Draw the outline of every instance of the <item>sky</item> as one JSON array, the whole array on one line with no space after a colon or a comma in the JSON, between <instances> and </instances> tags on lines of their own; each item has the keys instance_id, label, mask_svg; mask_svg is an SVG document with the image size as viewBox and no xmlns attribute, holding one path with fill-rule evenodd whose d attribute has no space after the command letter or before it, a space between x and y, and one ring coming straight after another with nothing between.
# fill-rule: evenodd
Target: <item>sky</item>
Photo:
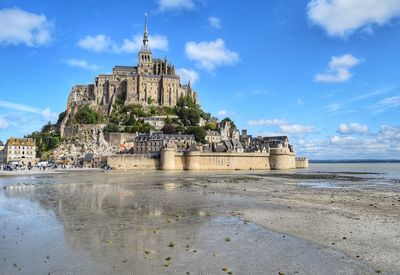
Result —
<instances>
[{"instance_id":1,"label":"sky","mask_svg":"<svg viewBox=\"0 0 400 275\"><path fill-rule=\"evenodd\" d=\"M45 1L0 0L0 139L4 142L11 136L20 137L39 129L49 121L56 121L59 113L65 110L68 95L73 85L93 83L97 74L110 73L115 65L136 65L143 32L144 14L148 12L149 45L155 57L165 57L174 64L184 84L190 79L193 87L197 92L202 108L220 118L231 117L240 129L247 129L252 136L271 135L288 135L298 155L316 159L400 159L400 0L257 0L250 1L214 0L153 0L143 1L121 0L109 1L91 0Z\"/></svg>"}]
</instances>

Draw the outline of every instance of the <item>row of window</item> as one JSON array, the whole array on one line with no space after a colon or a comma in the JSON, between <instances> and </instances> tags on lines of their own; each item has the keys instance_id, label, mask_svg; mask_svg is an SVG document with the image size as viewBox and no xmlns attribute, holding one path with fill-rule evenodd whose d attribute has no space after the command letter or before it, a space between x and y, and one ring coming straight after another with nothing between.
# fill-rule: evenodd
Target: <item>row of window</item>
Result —
<instances>
[{"instance_id":1,"label":"row of window","mask_svg":"<svg viewBox=\"0 0 400 275\"><path fill-rule=\"evenodd\" d=\"M34 150L35 148L35 146L10 146L9 149L27 149Z\"/></svg>"},{"instance_id":2,"label":"row of window","mask_svg":"<svg viewBox=\"0 0 400 275\"><path fill-rule=\"evenodd\" d=\"M27 152L23 151L8 151L8 154L21 155L19 154L26 155L24 154L28 155L32 155L36 153L32 151L25 151Z\"/></svg>"}]
</instances>

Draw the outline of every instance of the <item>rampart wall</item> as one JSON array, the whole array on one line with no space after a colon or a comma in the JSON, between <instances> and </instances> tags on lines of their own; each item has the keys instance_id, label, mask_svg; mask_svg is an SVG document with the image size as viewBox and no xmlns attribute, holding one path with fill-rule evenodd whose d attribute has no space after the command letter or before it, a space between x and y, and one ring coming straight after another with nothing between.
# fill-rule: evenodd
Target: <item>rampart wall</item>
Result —
<instances>
[{"instance_id":1,"label":"rampart wall","mask_svg":"<svg viewBox=\"0 0 400 275\"><path fill-rule=\"evenodd\" d=\"M160 169L160 159L148 158L147 156L143 155L129 155L126 154L122 155L115 155L107 156L107 164L111 166L113 168L117 170L156 170Z\"/></svg>"},{"instance_id":2,"label":"rampart wall","mask_svg":"<svg viewBox=\"0 0 400 275\"><path fill-rule=\"evenodd\" d=\"M204 170L285 170L299 168L308 168L308 158L295 158L295 154L286 148L271 149L270 153L206 153L198 151L194 151L183 153L176 152L175 148L164 148L161 152L160 158L149 158L144 155L113 155L107 157L107 163L116 170L164 170L168 171L191 170L197 171Z\"/></svg>"},{"instance_id":3,"label":"rampart wall","mask_svg":"<svg viewBox=\"0 0 400 275\"><path fill-rule=\"evenodd\" d=\"M301 158L297 158L295 159L296 167L297 168L308 168L309 166L308 158L303 157Z\"/></svg>"}]
</instances>

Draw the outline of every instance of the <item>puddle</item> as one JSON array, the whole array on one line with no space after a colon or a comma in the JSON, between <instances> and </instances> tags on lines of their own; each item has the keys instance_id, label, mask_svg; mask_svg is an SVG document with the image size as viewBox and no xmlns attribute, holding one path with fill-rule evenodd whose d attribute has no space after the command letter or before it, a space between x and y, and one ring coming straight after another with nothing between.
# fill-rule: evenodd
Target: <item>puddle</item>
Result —
<instances>
[{"instance_id":1,"label":"puddle","mask_svg":"<svg viewBox=\"0 0 400 275\"><path fill-rule=\"evenodd\" d=\"M342 188L334 185L329 182L318 182L310 181L308 182L301 182L295 183L299 186L302 186L314 188L329 189L338 188Z\"/></svg>"}]
</instances>

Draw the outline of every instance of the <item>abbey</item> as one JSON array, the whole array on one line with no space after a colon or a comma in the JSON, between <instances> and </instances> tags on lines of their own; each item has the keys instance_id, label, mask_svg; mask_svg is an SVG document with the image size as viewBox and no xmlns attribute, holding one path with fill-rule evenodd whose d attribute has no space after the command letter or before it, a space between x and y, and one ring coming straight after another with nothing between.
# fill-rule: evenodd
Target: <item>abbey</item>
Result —
<instances>
[{"instance_id":1,"label":"abbey","mask_svg":"<svg viewBox=\"0 0 400 275\"><path fill-rule=\"evenodd\" d=\"M67 111L64 123L76 112L80 105L90 105L103 114L110 114L114 103L118 100L126 104L136 104L147 105L154 104L159 106L174 107L178 99L182 96L189 96L197 103L197 94L191 87L190 82L184 86L180 80L180 76L176 74L174 65L168 62L167 58L161 59L157 58L153 58L149 45L147 24L147 20L145 20L143 39L143 43L138 54L138 62L137 66L115 66L111 74L101 74L96 77L94 84L82 85L74 85L69 95L67 105Z\"/></svg>"}]
</instances>

